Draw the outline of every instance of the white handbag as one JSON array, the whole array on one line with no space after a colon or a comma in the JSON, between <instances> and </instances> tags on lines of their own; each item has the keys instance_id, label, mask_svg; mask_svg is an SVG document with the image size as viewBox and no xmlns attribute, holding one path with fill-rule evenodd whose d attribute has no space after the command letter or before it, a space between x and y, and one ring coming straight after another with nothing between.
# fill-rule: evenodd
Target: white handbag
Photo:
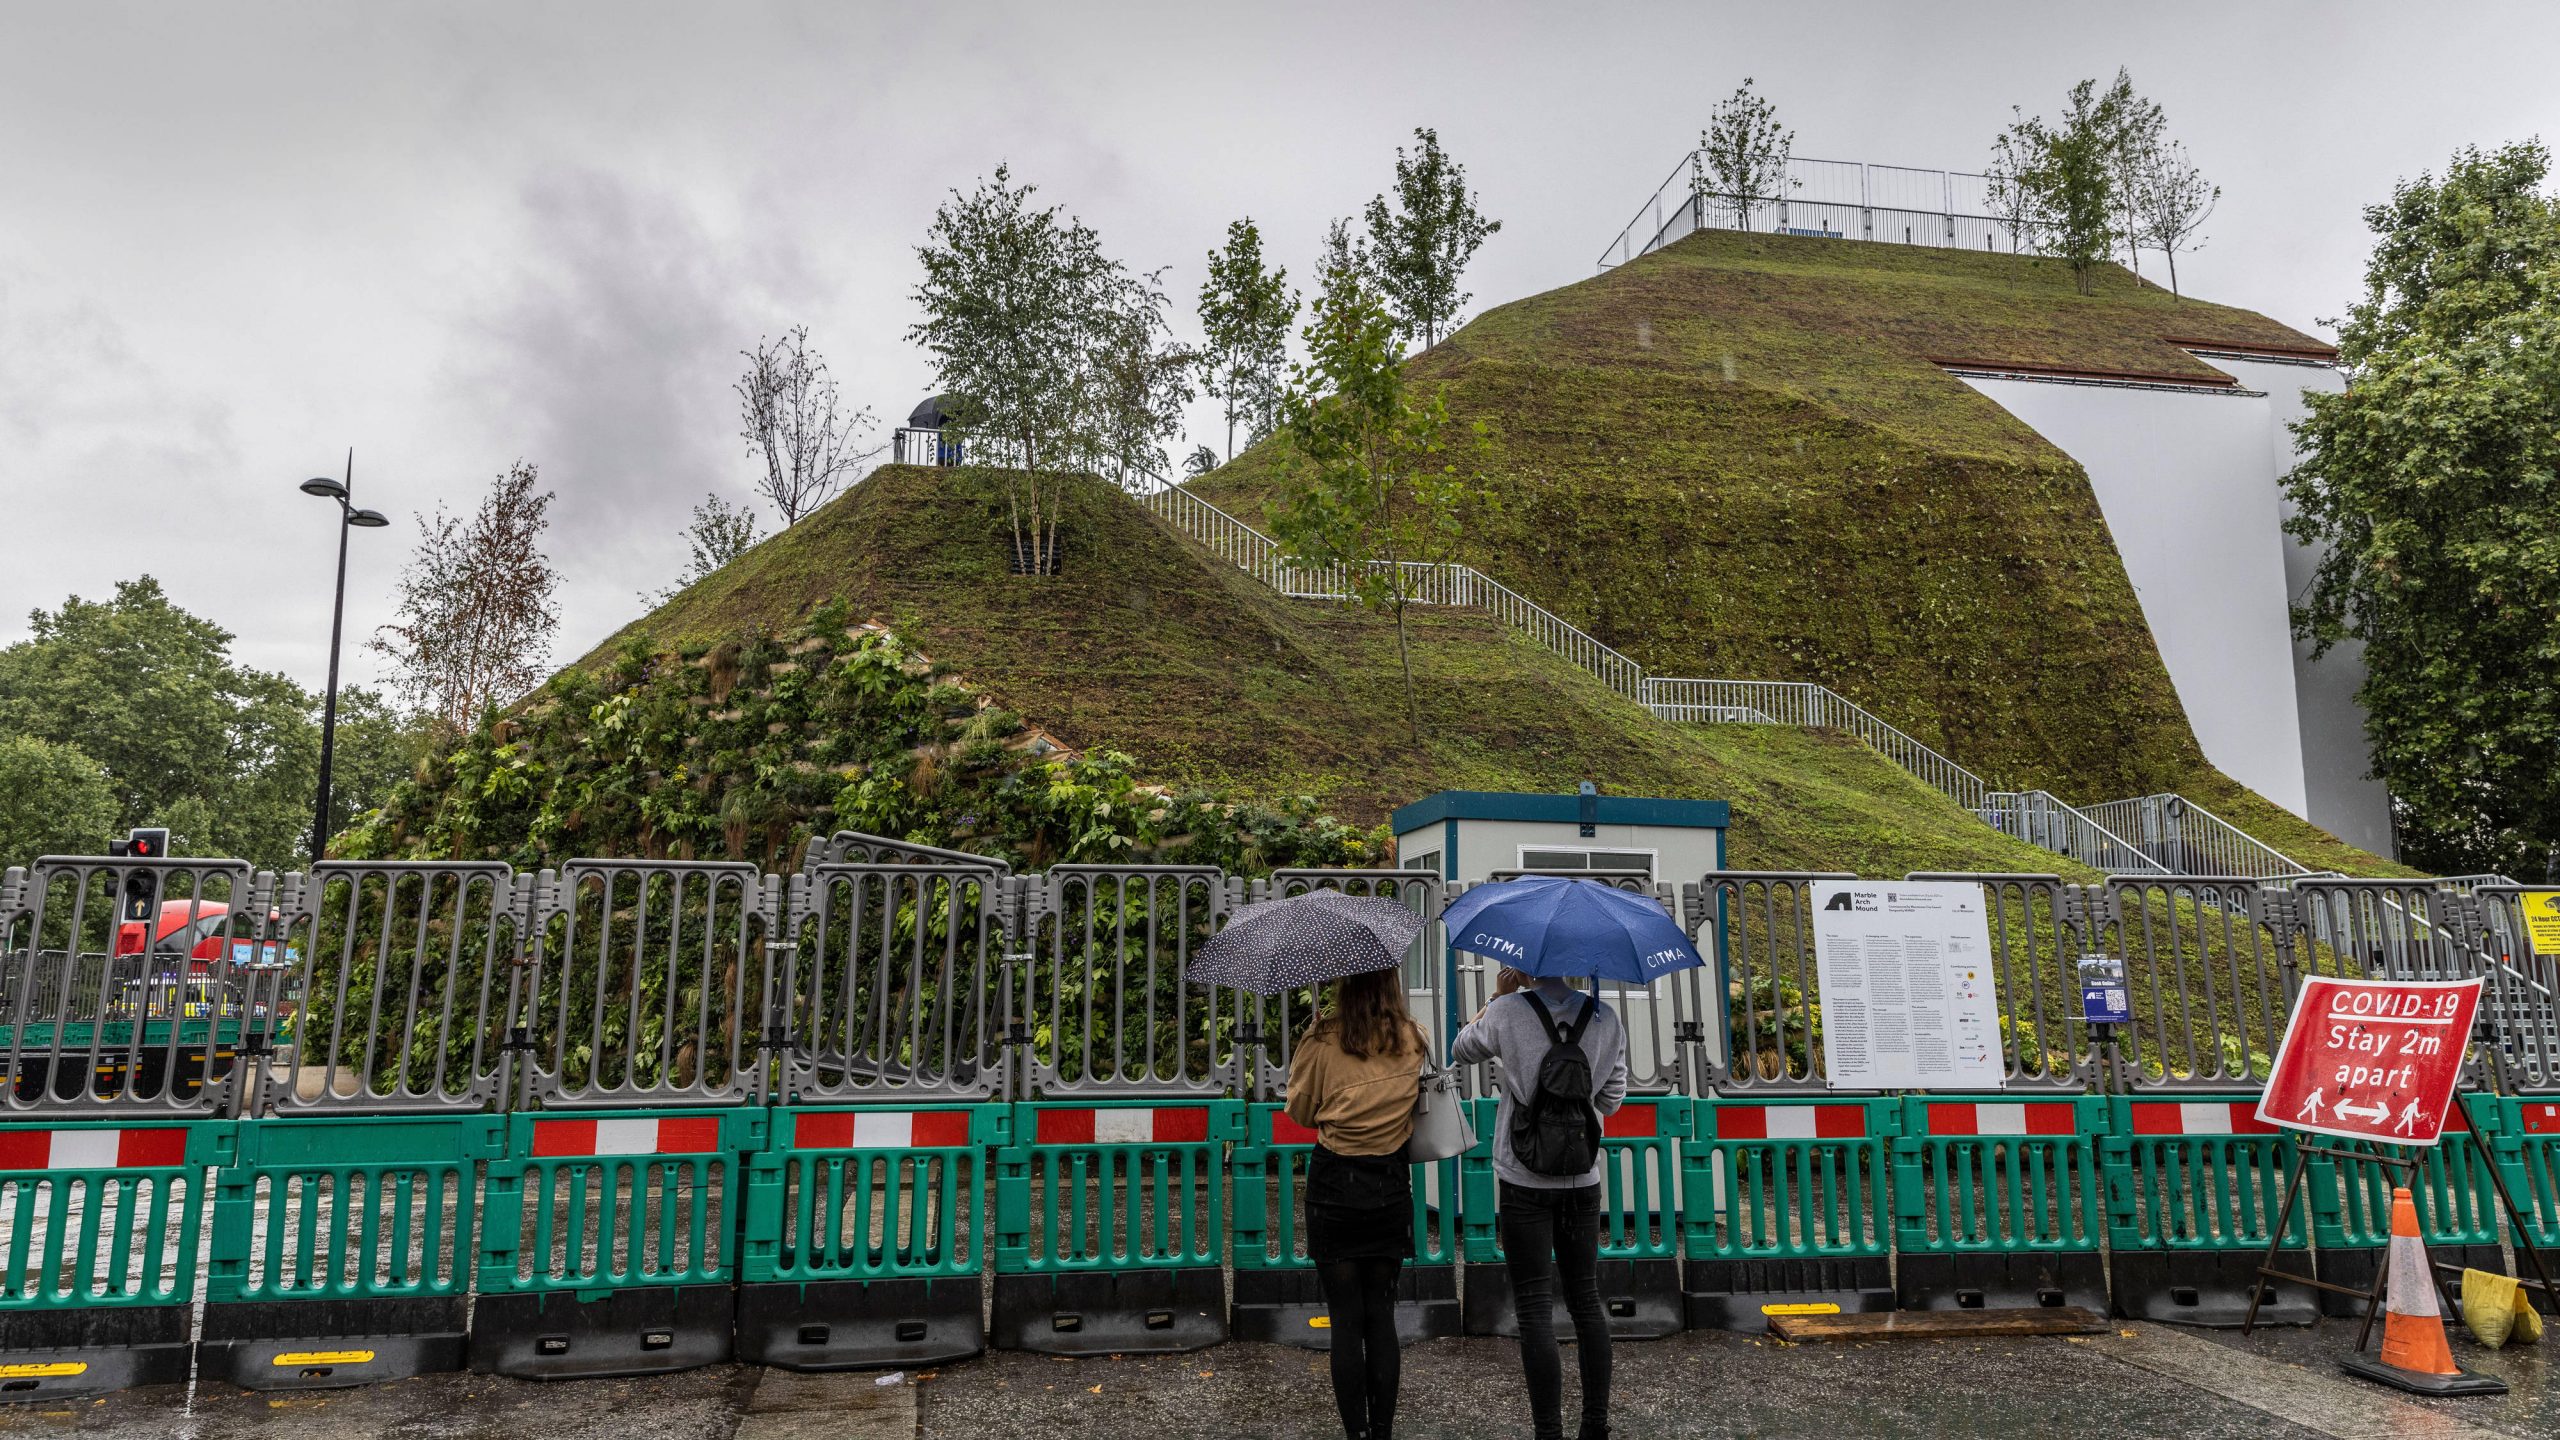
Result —
<instances>
[{"instance_id":1,"label":"white handbag","mask_svg":"<svg viewBox=\"0 0 2560 1440\"><path fill-rule=\"evenodd\" d=\"M1421 1070L1412 1134L1405 1150L1410 1163L1429 1163L1455 1158L1473 1149L1477 1142L1466 1102L1459 1094L1454 1071L1425 1063Z\"/></svg>"}]
</instances>

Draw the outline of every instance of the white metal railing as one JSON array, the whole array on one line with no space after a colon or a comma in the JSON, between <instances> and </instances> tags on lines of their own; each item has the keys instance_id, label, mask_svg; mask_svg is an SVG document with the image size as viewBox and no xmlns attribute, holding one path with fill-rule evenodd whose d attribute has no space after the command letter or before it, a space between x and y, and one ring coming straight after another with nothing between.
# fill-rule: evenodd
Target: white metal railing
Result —
<instances>
[{"instance_id":1,"label":"white metal railing","mask_svg":"<svg viewBox=\"0 0 2560 1440\"><path fill-rule=\"evenodd\" d=\"M1792 157L1774 194L1756 195L1717 191L1700 170L1700 152L1687 154L1601 255L1598 265L1604 271L1704 228L1850 239L2012 253L2033 253L2040 249L2038 228L1993 214L1990 177L1981 174Z\"/></svg>"},{"instance_id":2,"label":"white metal railing","mask_svg":"<svg viewBox=\"0 0 2560 1440\"><path fill-rule=\"evenodd\" d=\"M2122 836L2177 874L2240 876L2261 879L2295 879L2311 874L2308 868L2184 797L2171 792L2085 805L2082 810L2105 829Z\"/></svg>"},{"instance_id":3,"label":"white metal railing","mask_svg":"<svg viewBox=\"0 0 2560 1440\"><path fill-rule=\"evenodd\" d=\"M2312 872L2178 796L2159 795L2080 809L2044 791L1997 791L1989 781L1834 691L1816 683L1649 676L1637 662L1471 566L1406 562L1409 597L1418 603L1482 608L1668 722L1770 724L1843 730L2000 831L2110 873L2254 874L2299 878ZM1346 600L1354 596L1345 568L1290 566L1277 542L1186 488L1172 485L1139 495L1139 502L1218 557L1291 598ZM2120 832L2119 823L2140 821L2145 804L2181 818L2181 833L2206 841L2234 863L2192 869ZM2234 868L2251 856L2257 870Z\"/></svg>"}]
</instances>

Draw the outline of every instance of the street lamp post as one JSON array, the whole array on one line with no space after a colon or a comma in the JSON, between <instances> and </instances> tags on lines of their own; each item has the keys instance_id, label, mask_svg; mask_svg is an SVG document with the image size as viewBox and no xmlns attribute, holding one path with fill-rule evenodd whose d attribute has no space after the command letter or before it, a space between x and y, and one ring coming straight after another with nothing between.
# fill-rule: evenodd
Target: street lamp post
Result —
<instances>
[{"instance_id":1,"label":"street lamp post","mask_svg":"<svg viewBox=\"0 0 2560 1440\"><path fill-rule=\"evenodd\" d=\"M325 858L331 797L331 784L347 557L347 531L352 528L382 528L390 521L377 511L352 507L352 449L349 450L344 481L319 476L302 482L299 488L305 493L337 502L341 512L336 582L314 825L310 845L310 858L315 863Z\"/></svg>"}]
</instances>

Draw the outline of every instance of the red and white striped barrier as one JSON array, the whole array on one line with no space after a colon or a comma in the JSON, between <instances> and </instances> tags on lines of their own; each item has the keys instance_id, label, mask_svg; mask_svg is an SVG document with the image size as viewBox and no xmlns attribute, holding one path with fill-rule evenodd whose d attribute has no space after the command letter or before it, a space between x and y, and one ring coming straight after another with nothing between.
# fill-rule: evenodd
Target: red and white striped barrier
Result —
<instances>
[{"instance_id":1,"label":"red and white striped barrier","mask_svg":"<svg viewBox=\"0 0 2560 1440\"><path fill-rule=\"evenodd\" d=\"M2133 1102L2131 1106L2132 1134L2177 1136L2274 1135L2283 1133L2278 1127L2256 1119L2255 1100L2182 1102Z\"/></svg>"},{"instance_id":2,"label":"red and white striped barrier","mask_svg":"<svg viewBox=\"0 0 2560 1440\"><path fill-rule=\"evenodd\" d=\"M1767 1105L1721 1103L1708 1107L1715 1138L1725 1140L1866 1139L1866 1106L1853 1104Z\"/></svg>"},{"instance_id":3,"label":"red and white striped barrier","mask_svg":"<svg viewBox=\"0 0 2560 1440\"><path fill-rule=\"evenodd\" d=\"M0 1132L0 1171L166 1167L185 1164L188 1132L183 1128L150 1128L146 1129L97 1129L21 1130Z\"/></svg>"},{"instance_id":4,"label":"red and white striped barrier","mask_svg":"<svg viewBox=\"0 0 2560 1440\"><path fill-rule=\"evenodd\" d=\"M652 1118L546 1119L534 1121L532 1158L633 1156L714 1153L722 1151L720 1118L715 1116Z\"/></svg>"},{"instance_id":5,"label":"red and white striped barrier","mask_svg":"<svg viewBox=\"0 0 2560 1440\"><path fill-rule=\"evenodd\" d=\"M1990 1137L2073 1136L2078 1131L2074 1107L2066 1102L1931 1102L1926 1103L1925 1118L1927 1134L1934 1137Z\"/></svg>"},{"instance_id":6,"label":"red and white striped barrier","mask_svg":"<svg viewBox=\"0 0 2560 1440\"><path fill-rule=\"evenodd\" d=\"M909 1112L870 1111L801 1113L792 1120L792 1147L799 1149L898 1149L966 1147L970 1142L971 1114L967 1110Z\"/></svg>"},{"instance_id":7,"label":"red and white striped barrier","mask_svg":"<svg viewBox=\"0 0 2560 1440\"><path fill-rule=\"evenodd\" d=\"M1204 1107L1175 1108L1112 1108L1042 1109L1036 1113L1033 1143L1048 1145L1100 1144L1203 1143L1209 1138L1209 1111Z\"/></svg>"}]
</instances>

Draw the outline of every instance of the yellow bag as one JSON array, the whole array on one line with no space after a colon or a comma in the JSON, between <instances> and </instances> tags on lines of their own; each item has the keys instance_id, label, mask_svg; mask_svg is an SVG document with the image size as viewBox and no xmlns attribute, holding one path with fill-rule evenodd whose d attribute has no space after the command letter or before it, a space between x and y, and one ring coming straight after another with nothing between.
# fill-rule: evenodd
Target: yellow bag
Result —
<instances>
[{"instance_id":1,"label":"yellow bag","mask_svg":"<svg viewBox=\"0 0 2560 1440\"><path fill-rule=\"evenodd\" d=\"M2535 1343L2542 1333L2541 1319L2515 1278L2466 1267L2462 1277L2462 1318L2467 1328L2485 1347L2499 1348L2511 1340L2520 1344Z\"/></svg>"}]
</instances>

